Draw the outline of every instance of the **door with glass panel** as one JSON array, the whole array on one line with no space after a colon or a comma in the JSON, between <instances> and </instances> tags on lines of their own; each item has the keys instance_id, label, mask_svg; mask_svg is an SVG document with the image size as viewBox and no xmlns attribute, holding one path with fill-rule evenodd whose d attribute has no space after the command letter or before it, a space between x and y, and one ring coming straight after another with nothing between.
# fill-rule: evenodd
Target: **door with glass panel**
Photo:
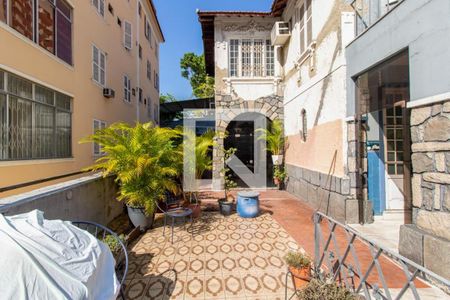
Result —
<instances>
[{"instance_id":1,"label":"door with glass panel","mask_svg":"<svg viewBox=\"0 0 450 300\"><path fill-rule=\"evenodd\" d=\"M386 199L386 209L391 210L402 210L406 209L405 203L410 203L404 200L409 196L409 186L406 181L410 179L409 155L410 155L407 145L409 144L407 109L406 108L407 91L403 88L386 88L383 94L384 105L383 112L384 136L384 152Z\"/></svg>"}]
</instances>

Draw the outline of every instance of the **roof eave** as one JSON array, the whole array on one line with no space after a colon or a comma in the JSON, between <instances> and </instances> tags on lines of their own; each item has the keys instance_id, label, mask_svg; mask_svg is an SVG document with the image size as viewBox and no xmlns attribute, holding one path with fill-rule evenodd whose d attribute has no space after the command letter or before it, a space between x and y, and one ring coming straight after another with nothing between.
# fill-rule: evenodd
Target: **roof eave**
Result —
<instances>
[{"instance_id":1,"label":"roof eave","mask_svg":"<svg viewBox=\"0 0 450 300\"><path fill-rule=\"evenodd\" d=\"M165 38L158 18L157 13L155 6L153 2L153 0L148 0L148 2L150 6L155 17L158 28L159 33L161 37L161 39L163 43L165 42Z\"/></svg>"}]
</instances>

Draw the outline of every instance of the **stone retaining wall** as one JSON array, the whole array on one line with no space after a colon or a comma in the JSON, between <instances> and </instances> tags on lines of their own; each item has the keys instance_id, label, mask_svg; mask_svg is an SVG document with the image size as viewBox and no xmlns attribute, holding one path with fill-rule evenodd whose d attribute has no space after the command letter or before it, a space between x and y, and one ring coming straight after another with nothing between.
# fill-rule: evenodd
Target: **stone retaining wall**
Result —
<instances>
[{"instance_id":1,"label":"stone retaining wall","mask_svg":"<svg viewBox=\"0 0 450 300\"><path fill-rule=\"evenodd\" d=\"M400 253L423 265L433 271L445 277L450 279L450 255L450 198L450 101L412 109L411 114L412 167L413 174L412 181L412 191L413 199L412 203L413 217L413 225L404 225L401 230L400 239Z\"/></svg>"},{"instance_id":2,"label":"stone retaining wall","mask_svg":"<svg viewBox=\"0 0 450 300\"><path fill-rule=\"evenodd\" d=\"M13 196L0 199L0 213L7 215L13 215L28 212L35 209L43 211L45 218L50 219L75 220L92 221L105 225L119 215L123 210L123 204L116 200L117 191L117 187L113 177L103 178L100 174L96 174L42 188L29 192Z\"/></svg>"},{"instance_id":3,"label":"stone retaining wall","mask_svg":"<svg viewBox=\"0 0 450 300\"><path fill-rule=\"evenodd\" d=\"M313 207L323 212L341 222L346 223L358 223L358 201L351 196L351 182L350 178L343 178L330 175L297 166L287 164L286 169L287 173L286 190L291 193L297 196L308 203Z\"/></svg>"}]
</instances>

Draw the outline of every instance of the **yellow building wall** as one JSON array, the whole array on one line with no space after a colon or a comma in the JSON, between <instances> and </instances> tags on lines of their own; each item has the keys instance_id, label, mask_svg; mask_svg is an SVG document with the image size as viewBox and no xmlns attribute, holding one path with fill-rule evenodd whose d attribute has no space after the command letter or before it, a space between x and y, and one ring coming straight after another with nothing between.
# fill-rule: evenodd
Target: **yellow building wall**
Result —
<instances>
[{"instance_id":1,"label":"yellow building wall","mask_svg":"<svg viewBox=\"0 0 450 300\"><path fill-rule=\"evenodd\" d=\"M138 102L138 64L140 68L140 86L143 90L143 99L151 95L153 113L153 103L159 103L159 92L154 87L154 68L159 74L159 62L155 55L155 46L151 49L144 35L144 12L150 18L153 36L160 43L164 40L158 30L156 18L147 0L142 2L142 13L138 20L137 1L109 0L114 9L114 16L108 10L108 1L105 1L105 17L100 16L89 1L68 1L73 8L72 35L73 43L72 47L73 67L67 64L0 21L0 68L73 97L72 106L72 152L73 158L17 161L0 161L0 188L21 183L77 172L94 162L93 148L91 144L79 144L80 140L93 132L93 119L105 121L108 125L120 121L134 123L137 119L137 105L139 105L139 122L149 121L146 104ZM103 88L92 80L92 44L106 53L106 86L115 90L115 97L108 99L103 96ZM132 24L133 46L130 52L123 47L123 31L124 21L128 21ZM132 88L135 88L135 96L131 95L131 104L124 101L123 82L123 74L130 76ZM146 76L147 59L152 63L152 82ZM138 50L137 39L138 35L143 51L142 59L138 59ZM122 21L122 26L118 26L117 17Z\"/></svg>"}]
</instances>

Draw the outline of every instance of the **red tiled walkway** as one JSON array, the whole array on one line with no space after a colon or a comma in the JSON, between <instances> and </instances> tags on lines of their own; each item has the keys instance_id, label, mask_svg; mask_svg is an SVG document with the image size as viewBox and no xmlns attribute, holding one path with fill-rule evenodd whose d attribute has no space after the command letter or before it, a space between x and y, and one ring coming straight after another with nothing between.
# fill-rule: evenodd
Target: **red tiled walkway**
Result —
<instances>
[{"instance_id":1,"label":"red tiled walkway","mask_svg":"<svg viewBox=\"0 0 450 300\"><path fill-rule=\"evenodd\" d=\"M270 190L261 192L260 199L261 210L271 213L273 217L313 258L314 255L314 226L313 219L314 209L303 201L284 191ZM406 282L406 278L402 269L387 257L382 256L379 260L384 277L389 288L401 288ZM372 261L372 257L368 245L361 241L357 240L354 244L357 257L361 266L362 275L369 268ZM339 246L340 255L342 256L348 243L344 230L339 229L335 231L336 233L336 239ZM383 287L375 267L374 266L367 282L372 285L376 284L380 287ZM222 193L210 192L204 192L201 198L206 199L216 199L222 196ZM329 231L327 224L322 222L323 239L327 239ZM346 260L346 262L355 268L356 265L350 253ZM423 288L429 286L416 279L415 283L416 287ZM329 249L335 253L337 259L337 251L332 244ZM358 280L355 278L355 284L358 285Z\"/></svg>"}]
</instances>

